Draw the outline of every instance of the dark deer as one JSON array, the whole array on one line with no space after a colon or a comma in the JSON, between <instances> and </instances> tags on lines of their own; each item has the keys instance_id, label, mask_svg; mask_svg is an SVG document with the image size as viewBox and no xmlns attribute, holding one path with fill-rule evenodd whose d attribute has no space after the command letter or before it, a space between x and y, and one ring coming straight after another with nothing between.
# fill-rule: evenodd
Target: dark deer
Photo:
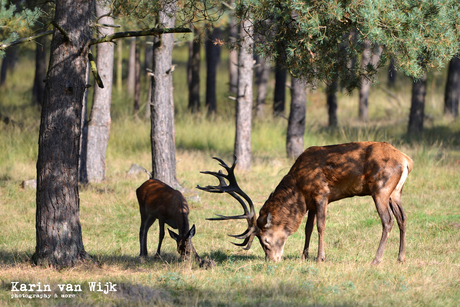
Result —
<instances>
[{"instance_id":1,"label":"dark deer","mask_svg":"<svg viewBox=\"0 0 460 307\"><path fill-rule=\"evenodd\" d=\"M327 207L328 203L349 197L370 195L373 199L383 227L381 240L372 264L377 264L381 262L386 243L394 222L393 215L396 219L400 230L400 243L398 261L405 262L405 240L406 216L401 205L401 195L404 183L413 165L412 159L387 143L369 142L357 142L344 144L309 148L300 155L288 173L281 181L260 210L259 217L256 217L252 201L238 186L234 173L236 157L232 166L228 167L221 159L215 158L228 173L202 172L217 177L221 183L217 186L197 187L202 190L218 193L226 192L239 201L243 208L245 214L234 216L221 216L209 220L247 219L248 229L243 233L232 237L245 240L239 244L233 244L249 249L255 236L257 236L267 257L276 262L281 260L286 239L297 230L308 211L308 216L305 229L306 239L302 259L308 258L311 234L316 220L319 239L317 263L325 260L324 237ZM249 204L248 208L243 199ZM228 186L224 179L228 181Z\"/></svg>"},{"instance_id":2,"label":"dark deer","mask_svg":"<svg viewBox=\"0 0 460 307\"><path fill-rule=\"evenodd\" d=\"M158 219L160 231L156 256L160 256L161 245L164 237L164 224L166 223L171 227L179 230L179 235L168 229L169 234L177 243L177 250L182 259L188 259L192 253L198 262L203 263L193 245L191 240L195 233L195 224L189 230L189 208L186 200L181 193L161 181L153 179L149 179L140 186L136 191L137 199L138 199L141 218L141 223L139 235L140 245L140 257L147 257L147 233L152 224Z\"/></svg>"}]
</instances>

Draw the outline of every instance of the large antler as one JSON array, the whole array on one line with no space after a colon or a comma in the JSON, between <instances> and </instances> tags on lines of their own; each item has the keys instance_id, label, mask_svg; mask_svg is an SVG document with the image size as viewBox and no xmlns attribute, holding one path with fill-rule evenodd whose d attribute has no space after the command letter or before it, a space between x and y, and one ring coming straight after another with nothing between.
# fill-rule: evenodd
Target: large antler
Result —
<instances>
[{"instance_id":1,"label":"large antler","mask_svg":"<svg viewBox=\"0 0 460 307\"><path fill-rule=\"evenodd\" d=\"M198 189L214 193L221 193L226 192L237 200L242 206L244 211L244 215L226 216L216 214L219 218L209 218L206 220L219 220L242 219L247 219L248 225L248 229L240 235L228 235L237 239L245 239L242 243L232 243L238 246L247 246L243 249L249 250L254 238L261 230L257 227L257 220L255 215L254 206L252 201L247 194L242 191L238 185L234 174L234 170L237 160L236 156L234 156L234 161L231 167L230 167L222 160L216 157L212 157L219 162L222 167L226 169L227 174L223 174L221 171L215 172L205 171L200 173L212 175L219 179L219 186L209 186L203 187L197 186ZM249 204L249 210L246 205L243 199ZM225 179L230 183L226 185Z\"/></svg>"}]
</instances>

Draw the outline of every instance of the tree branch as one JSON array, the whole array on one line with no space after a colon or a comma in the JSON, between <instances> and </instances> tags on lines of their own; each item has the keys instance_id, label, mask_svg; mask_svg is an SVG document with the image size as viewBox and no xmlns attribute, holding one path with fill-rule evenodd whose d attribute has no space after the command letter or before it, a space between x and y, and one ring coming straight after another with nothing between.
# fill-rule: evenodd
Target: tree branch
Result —
<instances>
[{"instance_id":1,"label":"tree branch","mask_svg":"<svg viewBox=\"0 0 460 307\"><path fill-rule=\"evenodd\" d=\"M135 31L119 32L104 36L105 37L91 39L87 44L87 46L108 42L113 42L113 40L121 38L130 37L148 36L172 33L192 33L191 29L187 28L152 28L152 29L141 31Z\"/></svg>"},{"instance_id":2,"label":"tree branch","mask_svg":"<svg viewBox=\"0 0 460 307\"><path fill-rule=\"evenodd\" d=\"M95 79L97 83L100 88L104 88L104 86L101 78L99 74L98 73L96 64L93 56L90 50L89 50L88 54L88 58L90 63L91 68L91 72L92 72Z\"/></svg>"},{"instance_id":3,"label":"tree branch","mask_svg":"<svg viewBox=\"0 0 460 307\"><path fill-rule=\"evenodd\" d=\"M29 42L41 37L49 35L53 33L54 31L55 30L52 30L44 32L34 35L24 38L22 38L12 42L4 44L0 44L0 50L5 50L10 47L26 42Z\"/></svg>"},{"instance_id":4,"label":"tree branch","mask_svg":"<svg viewBox=\"0 0 460 307\"><path fill-rule=\"evenodd\" d=\"M59 25L54 21L51 22L51 23L54 27L58 29L64 37L65 42L66 41L70 41L70 39L66 31Z\"/></svg>"}]
</instances>

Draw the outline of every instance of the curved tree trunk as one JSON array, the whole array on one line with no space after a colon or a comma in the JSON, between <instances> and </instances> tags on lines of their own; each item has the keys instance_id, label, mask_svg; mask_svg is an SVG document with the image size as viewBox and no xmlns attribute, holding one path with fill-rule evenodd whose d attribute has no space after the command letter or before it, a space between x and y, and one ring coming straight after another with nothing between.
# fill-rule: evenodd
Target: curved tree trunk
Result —
<instances>
[{"instance_id":1,"label":"curved tree trunk","mask_svg":"<svg viewBox=\"0 0 460 307\"><path fill-rule=\"evenodd\" d=\"M408 133L410 135L421 135L423 132L424 113L425 101L426 90L427 76L425 72L421 79L413 82L412 94L410 114L409 118Z\"/></svg>"},{"instance_id":2,"label":"curved tree trunk","mask_svg":"<svg viewBox=\"0 0 460 307\"><path fill-rule=\"evenodd\" d=\"M238 159L237 167L241 170L245 171L249 171L251 166L251 132L252 116L253 94L253 43L252 34L253 30L251 20L244 20L241 25L241 29L240 33L242 42L239 52L238 69L238 90L236 104L236 131L234 153Z\"/></svg>"},{"instance_id":3,"label":"curved tree trunk","mask_svg":"<svg viewBox=\"0 0 460 307\"><path fill-rule=\"evenodd\" d=\"M305 82L301 79L295 78L291 76L291 106L287 130L286 149L288 157L296 158L303 152L304 144L304 138L306 114L306 86Z\"/></svg>"},{"instance_id":4,"label":"curved tree trunk","mask_svg":"<svg viewBox=\"0 0 460 307\"><path fill-rule=\"evenodd\" d=\"M88 61L88 50L83 48L92 35L91 19L93 14L94 5L92 0L85 1L57 0L55 10L55 20L69 35L70 41L66 41L59 31L55 30L51 44L50 61L46 81L39 136L39 150L37 163L36 226L36 249L33 258L35 263L59 267L67 267L87 258L83 244L79 214L78 167L80 143L82 104L83 98L86 88L86 72Z\"/></svg>"},{"instance_id":5,"label":"curved tree trunk","mask_svg":"<svg viewBox=\"0 0 460 307\"><path fill-rule=\"evenodd\" d=\"M444 114L453 116L454 118L458 117L459 109L458 111L459 106L460 90L460 58L456 57L451 59L449 64L447 80L445 89L444 108Z\"/></svg>"},{"instance_id":6,"label":"curved tree trunk","mask_svg":"<svg viewBox=\"0 0 460 307\"><path fill-rule=\"evenodd\" d=\"M105 179L106 161L106 153L110 134L111 118L110 112L112 92L114 55L114 48L113 44L107 43L97 45L97 55L96 62L98 70L104 84L104 88L94 87L93 103L91 111L91 118L88 125L87 161L86 165L88 180L90 182L100 182ZM96 16L100 16L109 13L108 7L103 7L99 1L96 1ZM113 28L109 27L105 28L100 28L99 37L113 33ZM103 17L100 22L106 24L113 24L113 19L109 17Z\"/></svg>"},{"instance_id":7,"label":"curved tree trunk","mask_svg":"<svg viewBox=\"0 0 460 307\"><path fill-rule=\"evenodd\" d=\"M174 41L174 34L164 34L155 38L154 49L153 68L154 74L151 78L152 93L151 110L151 137L152 159L152 176L177 189L180 187L176 177L175 145L173 91L172 74L172 53ZM158 24L162 24L165 27L174 27L176 7L176 1L170 1L159 14L159 19Z\"/></svg>"}]
</instances>

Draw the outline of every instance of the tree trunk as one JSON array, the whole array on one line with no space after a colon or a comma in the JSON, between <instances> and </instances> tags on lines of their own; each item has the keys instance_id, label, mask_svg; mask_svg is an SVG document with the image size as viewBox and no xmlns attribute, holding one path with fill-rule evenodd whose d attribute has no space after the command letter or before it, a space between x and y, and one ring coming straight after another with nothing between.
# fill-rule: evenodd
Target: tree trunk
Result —
<instances>
[{"instance_id":1,"label":"tree trunk","mask_svg":"<svg viewBox=\"0 0 460 307\"><path fill-rule=\"evenodd\" d=\"M255 83L257 88L256 109L256 115L258 118L262 118L264 114L265 101L267 94L267 87L270 71L270 67L264 57L257 56L257 61L256 59L257 66L255 70Z\"/></svg>"},{"instance_id":2,"label":"tree trunk","mask_svg":"<svg viewBox=\"0 0 460 307\"><path fill-rule=\"evenodd\" d=\"M373 66L375 70L376 69L382 53L383 51L383 47L379 45L372 47L369 40L364 40L364 47L361 64L361 69L366 70L369 64ZM371 80L367 77L361 77L361 85L359 93L359 110L358 114L360 120L368 121L368 101L371 84Z\"/></svg>"},{"instance_id":3,"label":"tree trunk","mask_svg":"<svg viewBox=\"0 0 460 307\"><path fill-rule=\"evenodd\" d=\"M88 125L88 146L87 163L86 165L89 182L100 182L105 179L106 161L106 154L110 133L111 119L110 112L112 92L114 56L114 48L113 44L107 43L97 44L97 53L96 64L105 88L100 88L96 85L94 90L93 101L91 112L91 119ZM104 7L102 3L96 0L96 16L101 16L110 12L108 7ZM115 31L110 27L104 27L99 29L99 37L111 34ZM109 17L104 17L99 22L106 24L113 24L113 19Z\"/></svg>"},{"instance_id":4,"label":"tree trunk","mask_svg":"<svg viewBox=\"0 0 460 307\"><path fill-rule=\"evenodd\" d=\"M117 62L116 77L116 81L117 91L118 95L121 95L123 91L123 64L122 66L123 58L123 41L124 40L120 39L117 42Z\"/></svg>"},{"instance_id":5,"label":"tree trunk","mask_svg":"<svg viewBox=\"0 0 460 307\"><path fill-rule=\"evenodd\" d=\"M328 81L328 83L326 89L327 102L328 112L328 126L331 127L337 127L338 123L337 114L337 81L333 80L335 81Z\"/></svg>"},{"instance_id":6,"label":"tree trunk","mask_svg":"<svg viewBox=\"0 0 460 307\"><path fill-rule=\"evenodd\" d=\"M132 37L131 39L130 37L129 53L128 66L127 87L127 92L130 97L134 97L135 88L136 80L136 37Z\"/></svg>"},{"instance_id":7,"label":"tree trunk","mask_svg":"<svg viewBox=\"0 0 460 307\"><path fill-rule=\"evenodd\" d=\"M214 114L217 108L216 89L216 85L217 67L219 63L220 59L220 46L215 44L214 43L216 39L221 37L221 30L219 26L218 28L214 28L212 32L208 31L208 38L206 42L206 60L207 64L206 95L206 104L209 114Z\"/></svg>"},{"instance_id":8,"label":"tree trunk","mask_svg":"<svg viewBox=\"0 0 460 307\"><path fill-rule=\"evenodd\" d=\"M238 68L238 88L236 104L236 131L234 153L238 159L237 169L249 172L251 164L251 132L252 116L253 94L253 41L252 36L253 30L251 20L244 20L241 24L240 37L241 35L242 43L239 51Z\"/></svg>"},{"instance_id":9,"label":"tree trunk","mask_svg":"<svg viewBox=\"0 0 460 307\"><path fill-rule=\"evenodd\" d=\"M191 49L189 53L189 63L188 67L189 69L188 74L189 78L188 82L189 96L188 108L193 112L200 111L200 70L201 48L200 33L198 29L195 29L195 37L191 44Z\"/></svg>"},{"instance_id":10,"label":"tree trunk","mask_svg":"<svg viewBox=\"0 0 460 307\"><path fill-rule=\"evenodd\" d=\"M140 48L135 48L135 77L134 98L134 108L133 106L134 114L136 117L138 113L140 108L140 104L141 84L141 75L140 54Z\"/></svg>"},{"instance_id":11,"label":"tree trunk","mask_svg":"<svg viewBox=\"0 0 460 307\"><path fill-rule=\"evenodd\" d=\"M32 93L32 103L37 104L41 106L43 103L43 99L45 83L44 82L46 75L46 53L44 48L44 44L46 40L44 37L37 39L36 49L35 56L35 72L33 88Z\"/></svg>"},{"instance_id":12,"label":"tree trunk","mask_svg":"<svg viewBox=\"0 0 460 307\"><path fill-rule=\"evenodd\" d=\"M391 88L395 87L396 82L396 78L397 70L396 72L395 62L394 58L391 58L390 61L388 71L388 87Z\"/></svg>"},{"instance_id":13,"label":"tree trunk","mask_svg":"<svg viewBox=\"0 0 460 307\"><path fill-rule=\"evenodd\" d=\"M285 97L286 87L287 71L283 62L285 57L281 57L276 59L275 70L275 79L274 100L273 111L275 116L280 115L284 115L285 107Z\"/></svg>"},{"instance_id":14,"label":"tree trunk","mask_svg":"<svg viewBox=\"0 0 460 307\"><path fill-rule=\"evenodd\" d=\"M445 89L444 108L444 114L453 116L454 118L458 117L459 111L460 83L460 58L456 56L456 57L452 58L449 64L447 80Z\"/></svg>"},{"instance_id":15,"label":"tree trunk","mask_svg":"<svg viewBox=\"0 0 460 307\"><path fill-rule=\"evenodd\" d=\"M301 79L295 78L291 76L291 106L289 118L287 131L287 135L286 148L288 157L296 158L303 152L304 144L304 137L306 117L306 86L305 82Z\"/></svg>"},{"instance_id":16,"label":"tree trunk","mask_svg":"<svg viewBox=\"0 0 460 307\"><path fill-rule=\"evenodd\" d=\"M87 161L88 151L88 92L88 88L85 92L84 97L82 103L82 112L81 129L80 144L79 167L79 182L84 184L88 183ZM85 84L90 84L90 73L91 75L90 65L87 65L86 78Z\"/></svg>"},{"instance_id":17,"label":"tree trunk","mask_svg":"<svg viewBox=\"0 0 460 307\"><path fill-rule=\"evenodd\" d=\"M413 82L412 94L410 114L409 120L408 131L408 135L421 135L423 132L424 110L425 104L426 87L427 81L427 76L425 72L421 79Z\"/></svg>"},{"instance_id":18,"label":"tree trunk","mask_svg":"<svg viewBox=\"0 0 460 307\"><path fill-rule=\"evenodd\" d=\"M174 109L172 93L172 55L174 40L174 34L164 34L155 38L154 49L153 68L154 74L151 78L152 93L151 112L151 137L152 159L152 176L177 189L181 187L176 178L176 171L174 129ZM161 24L165 27L174 27L176 7L176 1L170 1L160 12L157 24Z\"/></svg>"},{"instance_id":19,"label":"tree trunk","mask_svg":"<svg viewBox=\"0 0 460 307\"><path fill-rule=\"evenodd\" d=\"M70 40L66 42L63 35L56 29L51 43L50 60L46 81L39 136L39 148L37 164L37 174L36 249L33 258L35 263L57 267L69 267L87 258L83 244L79 213L78 168L83 97L86 89L86 71L88 63L88 50L84 47L86 43L92 36L92 18L94 11L93 1L56 0L54 21L66 30Z\"/></svg>"},{"instance_id":20,"label":"tree trunk","mask_svg":"<svg viewBox=\"0 0 460 307\"><path fill-rule=\"evenodd\" d=\"M235 94L237 93L238 75L238 51L232 47L229 51L229 92ZM230 44L234 44L238 37L238 24L232 10L230 14L229 27L229 36ZM230 0L229 5L234 8L235 0Z\"/></svg>"}]
</instances>

